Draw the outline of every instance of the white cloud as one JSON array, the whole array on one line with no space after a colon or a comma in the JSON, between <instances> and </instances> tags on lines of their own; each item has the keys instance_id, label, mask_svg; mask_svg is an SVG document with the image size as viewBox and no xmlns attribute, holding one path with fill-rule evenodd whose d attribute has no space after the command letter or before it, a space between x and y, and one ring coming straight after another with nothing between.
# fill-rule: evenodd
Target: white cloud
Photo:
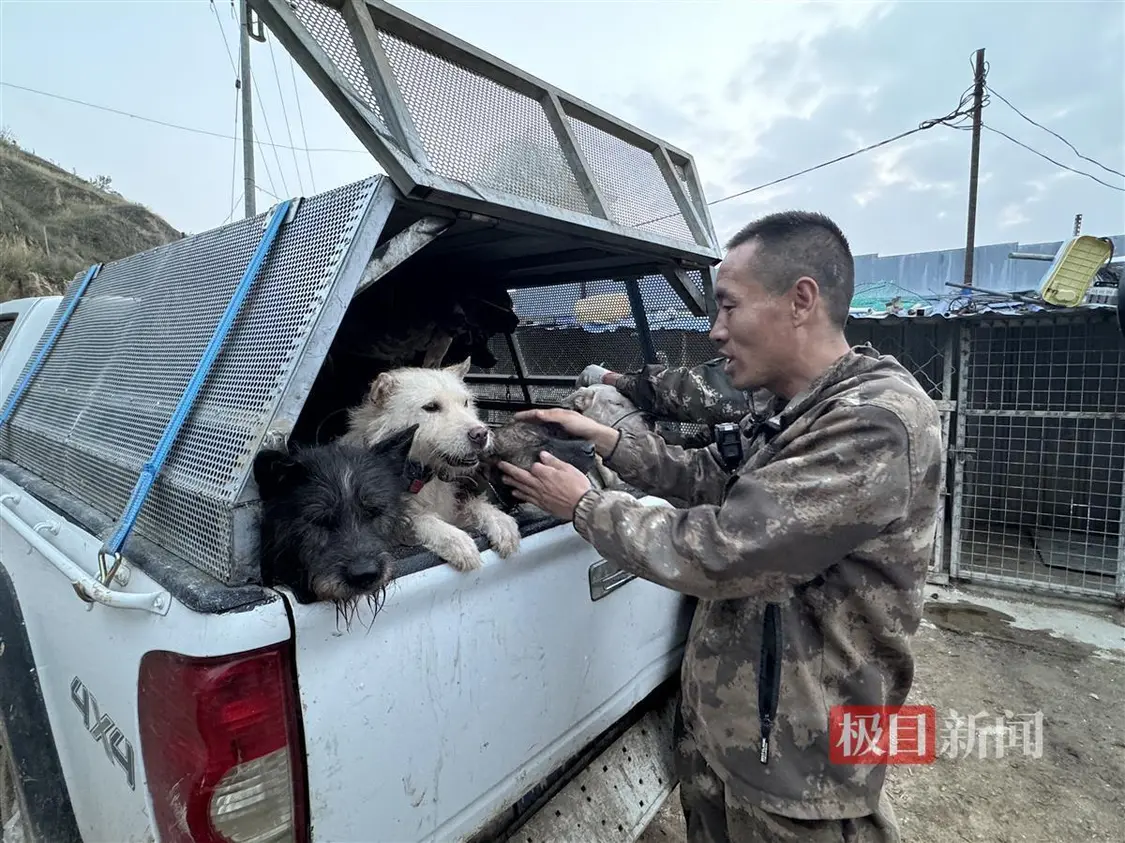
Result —
<instances>
[{"instance_id":1,"label":"white cloud","mask_svg":"<svg viewBox=\"0 0 1125 843\"><path fill-rule=\"evenodd\" d=\"M1001 211L998 223L1002 228L1009 228L1021 225L1031 220L1024 212L1023 206L1017 203L1012 203L1005 206Z\"/></svg>"}]
</instances>

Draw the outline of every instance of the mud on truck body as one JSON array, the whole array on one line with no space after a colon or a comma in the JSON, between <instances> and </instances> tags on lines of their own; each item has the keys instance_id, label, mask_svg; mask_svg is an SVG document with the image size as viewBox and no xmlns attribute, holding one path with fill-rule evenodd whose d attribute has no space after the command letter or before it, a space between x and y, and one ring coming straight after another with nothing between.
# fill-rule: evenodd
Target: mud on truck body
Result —
<instances>
[{"instance_id":1,"label":"mud on truck body","mask_svg":"<svg viewBox=\"0 0 1125 843\"><path fill-rule=\"evenodd\" d=\"M556 402L588 361L626 369L668 354L673 365L690 356L679 338L661 350L655 318L704 321L718 247L690 156L382 2L251 0L253 10L308 74L386 172L318 195L288 200L256 216L81 272L62 296L0 304L0 807L8 841L434 841L510 839L634 840L674 784L669 767L669 710L692 606L687 598L616 570L564 523L523 515L521 550L505 561L486 550L482 570L463 574L425 552L398 559L381 611L359 624L342 625L331 603L299 603L286 588L263 583L257 552L258 495L251 466L259 450L322 441L377 371L364 352L380 342L388 313L373 303L388 289L434 291L434 305L487 288L510 294L520 326L472 341L484 362L468 375L492 424L522 407ZM603 332L589 331L589 310L601 307Z\"/></svg>"}]
</instances>

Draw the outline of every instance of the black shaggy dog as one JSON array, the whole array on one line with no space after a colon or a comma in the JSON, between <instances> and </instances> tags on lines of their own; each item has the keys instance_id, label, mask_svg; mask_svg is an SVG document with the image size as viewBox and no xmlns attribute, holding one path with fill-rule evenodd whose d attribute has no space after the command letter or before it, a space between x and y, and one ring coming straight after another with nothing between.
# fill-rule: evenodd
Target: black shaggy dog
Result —
<instances>
[{"instance_id":1,"label":"black shaggy dog","mask_svg":"<svg viewBox=\"0 0 1125 843\"><path fill-rule=\"evenodd\" d=\"M349 624L360 599L366 599L374 612L378 610L394 559L393 550L402 545L403 500L410 483L406 468L408 455L417 429L417 425L384 439L368 449L334 444L297 449L292 455L268 449L257 454L253 469L262 502L260 537L262 572L265 585L288 585L300 603L331 601Z\"/></svg>"},{"instance_id":2,"label":"black shaggy dog","mask_svg":"<svg viewBox=\"0 0 1125 843\"><path fill-rule=\"evenodd\" d=\"M539 459L539 452L545 451L587 474L595 467L595 447L589 440L575 437L558 424L520 420L509 422L493 430L494 446L485 463L485 474L484 479L502 508L509 511L523 503L513 496L511 487L503 481L503 473L499 468L499 462L505 461L528 471Z\"/></svg>"}]
</instances>

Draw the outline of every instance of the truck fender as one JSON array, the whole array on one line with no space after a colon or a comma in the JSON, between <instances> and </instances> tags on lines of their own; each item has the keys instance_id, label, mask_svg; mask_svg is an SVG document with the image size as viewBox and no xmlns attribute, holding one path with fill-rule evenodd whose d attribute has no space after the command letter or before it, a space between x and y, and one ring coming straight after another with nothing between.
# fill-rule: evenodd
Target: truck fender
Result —
<instances>
[{"instance_id":1,"label":"truck fender","mask_svg":"<svg viewBox=\"0 0 1125 843\"><path fill-rule=\"evenodd\" d=\"M32 839L64 843L82 843L50 724L20 606L12 581L4 567L0 563L0 720L6 732L10 751L17 768L17 782L23 790L27 815L24 819Z\"/></svg>"}]
</instances>

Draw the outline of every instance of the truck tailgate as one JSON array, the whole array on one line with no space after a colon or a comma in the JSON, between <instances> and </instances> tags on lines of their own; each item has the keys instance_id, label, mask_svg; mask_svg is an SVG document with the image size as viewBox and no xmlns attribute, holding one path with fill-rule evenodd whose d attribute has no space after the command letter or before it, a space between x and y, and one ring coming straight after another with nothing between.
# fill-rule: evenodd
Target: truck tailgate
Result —
<instances>
[{"instance_id":1,"label":"truck tailgate","mask_svg":"<svg viewBox=\"0 0 1125 843\"><path fill-rule=\"evenodd\" d=\"M690 603L684 596L639 579L608 578L621 584L596 600L607 565L568 524L525 536L520 552L504 561L488 550L482 570L465 574L443 564L394 580L378 616L363 615L347 629L328 603L293 606L299 682L305 728L313 840L461 841L511 805L677 671L690 618Z\"/></svg>"},{"instance_id":2,"label":"truck tailgate","mask_svg":"<svg viewBox=\"0 0 1125 843\"><path fill-rule=\"evenodd\" d=\"M273 644L290 637L288 618L281 598L225 615L202 615L167 597L167 614L87 604L78 598L68 579L39 549L48 544L89 574L96 575L99 540L65 520L5 477L0 475L0 613L17 601L34 658L43 699L80 833L88 841L152 841L151 809L138 734L138 669L145 652L162 649L197 656L226 654ZM131 569L127 584L114 586L115 592L136 594L162 591L162 587L138 569ZM27 530L39 534L36 542L26 540ZM0 634L0 658L5 648Z\"/></svg>"}]
</instances>

